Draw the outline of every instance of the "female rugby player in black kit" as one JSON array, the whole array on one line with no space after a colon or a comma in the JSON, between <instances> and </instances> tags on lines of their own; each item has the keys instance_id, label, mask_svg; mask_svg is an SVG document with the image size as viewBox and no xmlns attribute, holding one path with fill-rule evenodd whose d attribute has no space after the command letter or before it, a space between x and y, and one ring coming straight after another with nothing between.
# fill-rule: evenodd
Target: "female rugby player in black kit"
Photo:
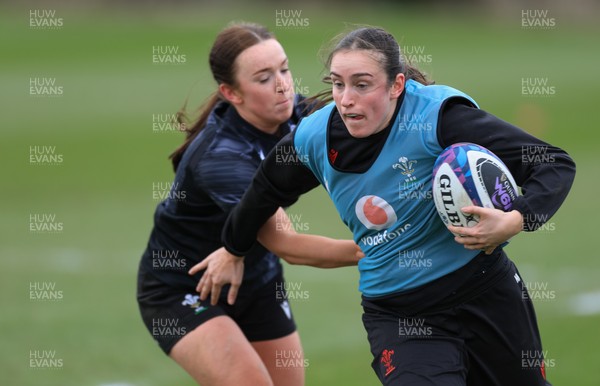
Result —
<instances>
[{"instance_id":1,"label":"female rugby player in black kit","mask_svg":"<svg viewBox=\"0 0 600 386\"><path fill-rule=\"evenodd\" d=\"M216 298L223 284L237 279L236 267L243 262L260 226L280 207L295 201L302 194L322 183L366 256L359 262L364 324L374 359L371 365L383 385L427 385L520 386L547 385L540 338L533 306L520 275L500 246L522 230L535 230L556 212L568 194L575 175L575 164L565 151L550 145L480 109L469 96L451 87L432 85L423 74L403 61L397 41L385 30L374 28L361 28L351 32L341 39L329 57L328 66L334 102L305 118L296 130L276 146L297 150L300 163L288 165L283 172L276 163L274 151L263 161L251 185L240 202L231 212L223 231L224 246L190 271L206 270L197 287L202 297ZM439 218L432 199L418 194L430 191L433 163L445 147L458 142L472 142L488 148L505 162L523 192L509 212L472 206L463 208L464 212L479 215L480 222L472 228L445 227ZM523 149L537 148L553 155L553 163L523 162ZM399 263L403 256L416 256L428 260L427 268L411 269ZM523 356L532 353L540 359L534 367L523 366ZM409 124L416 116L419 124L414 131Z\"/></svg>"},{"instance_id":2,"label":"female rugby player in black kit","mask_svg":"<svg viewBox=\"0 0 600 386\"><path fill-rule=\"evenodd\" d=\"M186 270L222 245L220 241L221 230L228 213L241 197L262 159L280 139L293 129L307 109L301 96L294 95L287 57L279 42L264 27L252 24L237 24L227 28L218 35L211 51L209 60L213 76L218 84L218 91L206 105L197 123L189 130L187 140L172 156L176 174L171 193L167 199L159 204L154 215L154 226L146 250L141 259L138 278L138 303L145 324L162 349L202 385L304 386L304 367L276 368L276 352L286 352L301 356L302 348L289 305L281 293L284 280L277 254L290 263L327 267L355 265L362 253L352 240L335 240L317 236L296 234L282 209L262 227L258 235L259 243L253 242L247 254L245 267L240 267L244 277L243 281L233 283L231 288L240 295L235 306L222 299L215 305L199 301L194 289L200 275L190 277Z\"/></svg>"}]
</instances>

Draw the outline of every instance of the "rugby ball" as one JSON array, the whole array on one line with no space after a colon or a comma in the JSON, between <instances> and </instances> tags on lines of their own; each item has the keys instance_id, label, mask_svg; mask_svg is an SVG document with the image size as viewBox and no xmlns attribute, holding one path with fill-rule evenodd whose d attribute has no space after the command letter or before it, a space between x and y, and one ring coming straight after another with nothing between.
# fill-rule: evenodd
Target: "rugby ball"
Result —
<instances>
[{"instance_id":1,"label":"rugby ball","mask_svg":"<svg viewBox=\"0 0 600 386\"><path fill-rule=\"evenodd\" d=\"M434 202L439 215L446 226L450 225L468 227L475 226L479 221L478 216L461 212L461 208L472 205L489 208L494 208L506 211L511 211L514 200L519 196L518 188L509 170L495 154L483 147L472 143L456 143L444 149L437 159L434 165L432 187Z\"/></svg>"}]
</instances>

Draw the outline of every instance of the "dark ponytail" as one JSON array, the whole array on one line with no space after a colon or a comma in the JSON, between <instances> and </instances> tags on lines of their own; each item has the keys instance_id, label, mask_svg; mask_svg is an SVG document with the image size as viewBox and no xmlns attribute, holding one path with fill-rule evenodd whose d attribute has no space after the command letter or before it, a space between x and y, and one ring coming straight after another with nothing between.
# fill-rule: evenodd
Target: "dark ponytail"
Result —
<instances>
[{"instance_id":1,"label":"dark ponytail","mask_svg":"<svg viewBox=\"0 0 600 386\"><path fill-rule=\"evenodd\" d=\"M409 63L406 63L406 67L405 74L406 80L411 79L424 85L430 85L436 83L432 80L428 80L427 75L417 68Z\"/></svg>"},{"instance_id":2,"label":"dark ponytail","mask_svg":"<svg viewBox=\"0 0 600 386\"><path fill-rule=\"evenodd\" d=\"M209 64L213 77L218 84L227 84L233 87L237 86L235 60L244 50L263 41L276 38L273 34L261 25L250 23L236 23L223 30L216 38L209 55ZM184 152L205 126L208 118L214 108L223 98L217 90L207 100L200 108L200 116L190 128L186 127L189 120L185 110L187 101L176 115L177 121L181 127L185 127L186 137L184 143L180 146L169 156L176 171Z\"/></svg>"},{"instance_id":3,"label":"dark ponytail","mask_svg":"<svg viewBox=\"0 0 600 386\"><path fill-rule=\"evenodd\" d=\"M176 120L180 127L185 128L186 137L183 144L170 154L169 158L172 162L174 170L176 171L179 164L185 151L204 127L209 116L213 109L222 99L219 92L214 92L200 108L201 113L199 117L191 127L187 127L190 120L186 112L187 101L181 109L176 114Z\"/></svg>"}]
</instances>

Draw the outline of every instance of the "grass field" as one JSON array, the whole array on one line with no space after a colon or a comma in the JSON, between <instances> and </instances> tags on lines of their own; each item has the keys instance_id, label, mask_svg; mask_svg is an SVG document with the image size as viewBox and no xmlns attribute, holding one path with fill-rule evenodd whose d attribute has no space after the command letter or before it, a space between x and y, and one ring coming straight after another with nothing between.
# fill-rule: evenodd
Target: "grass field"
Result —
<instances>
[{"instance_id":1,"label":"grass field","mask_svg":"<svg viewBox=\"0 0 600 386\"><path fill-rule=\"evenodd\" d=\"M515 238L507 250L527 280L541 290L535 302L548 361L548 378L556 385L599 385L597 364L600 359L600 264L592 219L599 214L597 149L600 135L591 118L598 100L600 53L598 46L599 27L554 15L557 24L552 28L522 28L521 13L499 18L487 14L437 15L379 7L334 9L287 6L283 8L297 13L278 17L279 6L225 11L213 7L172 10L96 9L43 6L0 8L2 30L0 72L2 190L1 243L0 385L191 385L191 379L160 352L141 322L135 300L136 268L151 228L156 184L169 182L173 175L166 157L183 139L176 131L154 131L153 122L180 109L187 96L192 110L215 88L207 70L207 52L216 33L231 20L253 20L271 27L286 48L297 87L305 93L316 93L324 87L319 81L323 68L317 56L317 49L349 22L379 25L390 30L440 84L450 84L472 95L483 108L569 151L578 164L578 175L572 193L547 229ZM308 291L309 298L292 303L308 360L307 385L377 385L370 367L370 354L361 321L356 269L320 270L303 267L286 267L287 279ZM349 236L326 197L321 190L311 193L290 209L312 232L338 237ZM176 50L180 64L153 63L153 46ZM547 83L548 88L535 95L526 95L521 87L524 78ZM574 308L581 294L597 294L580 308ZM36 23L55 24L57 28L31 28L31 18ZM56 11L54 15L31 12L40 9ZM283 27L296 18L302 26Z\"/></svg>"}]
</instances>

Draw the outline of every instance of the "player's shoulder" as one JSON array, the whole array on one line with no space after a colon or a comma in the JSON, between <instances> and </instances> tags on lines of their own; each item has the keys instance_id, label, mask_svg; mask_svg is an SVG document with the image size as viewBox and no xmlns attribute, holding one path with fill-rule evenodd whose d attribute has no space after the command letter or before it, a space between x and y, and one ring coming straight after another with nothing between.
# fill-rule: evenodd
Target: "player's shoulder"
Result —
<instances>
[{"instance_id":1,"label":"player's shoulder","mask_svg":"<svg viewBox=\"0 0 600 386\"><path fill-rule=\"evenodd\" d=\"M226 126L218 129L216 133L212 137L210 142L203 153L208 157L243 157L252 154L256 152L256 148L251 140L242 136L235 132L235 128Z\"/></svg>"},{"instance_id":2,"label":"player's shoulder","mask_svg":"<svg viewBox=\"0 0 600 386\"><path fill-rule=\"evenodd\" d=\"M205 127L195 142L196 151L207 157L242 157L251 154L256 150L252 139L243 135L244 131L239 129L240 124L239 119L233 110L235 109L228 103L221 101L213 110L209 116Z\"/></svg>"},{"instance_id":3,"label":"player's shoulder","mask_svg":"<svg viewBox=\"0 0 600 386\"><path fill-rule=\"evenodd\" d=\"M295 147L300 148L308 147L324 142L331 115L335 108L335 104L332 102L309 115L301 120L299 125L294 131L292 140Z\"/></svg>"},{"instance_id":4,"label":"player's shoulder","mask_svg":"<svg viewBox=\"0 0 600 386\"><path fill-rule=\"evenodd\" d=\"M476 107L477 105L473 99L469 95L462 91L451 86L439 84L433 84L425 85L409 78L405 86L408 98L415 98L435 104L444 104L449 100L453 100Z\"/></svg>"},{"instance_id":5,"label":"player's shoulder","mask_svg":"<svg viewBox=\"0 0 600 386\"><path fill-rule=\"evenodd\" d=\"M299 125L296 130L304 130L321 131L323 125L327 125L330 118L333 110L335 107L335 103L331 102L305 117L301 120Z\"/></svg>"}]
</instances>

